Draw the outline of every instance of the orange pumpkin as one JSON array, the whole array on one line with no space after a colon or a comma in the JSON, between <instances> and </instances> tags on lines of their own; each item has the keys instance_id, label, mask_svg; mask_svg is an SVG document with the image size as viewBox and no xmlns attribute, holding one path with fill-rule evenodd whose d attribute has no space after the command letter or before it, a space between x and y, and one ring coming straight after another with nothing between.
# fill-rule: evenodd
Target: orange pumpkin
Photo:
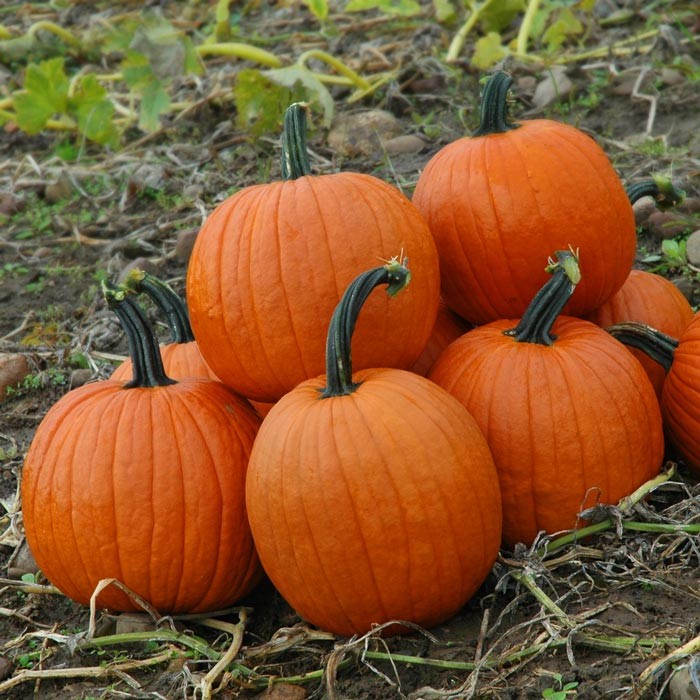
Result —
<instances>
[{"instance_id":1,"label":"orange pumpkin","mask_svg":"<svg viewBox=\"0 0 700 700\"><path fill-rule=\"evenodd\" d=\"M125 288L136 293L144 292L151 298L166 317L171 335L170 343L160 345L160 350L165 371L171 378L178 379L190 377L206 377L214 380L218 379L205 361L193 334L184 302L168 284L152 275L139 269L133 269L124 281ZM130 379L133 372L131 359L127 358L112 372L111 379L122 381Z\"/></svg>"},{"instance_id":2,"label":"orange pumpkin","mask_svg":"<svg viewBox=\"0 0 700 700\"><path fill-rule=\"evenodd\" d=\"M474 329L448 346L427 376L458 398L474 417L484 433L492 451L500 479L504 514L504 542L511 547L520 542L531 544L540 531L552 532L577 527L581 511L598 503L615 504L660 470L664 447L659 406L650 383L639 362L607 333L588 321L559 315L574 289L579 275L576 259L570 253L559 253L557 262L548 267L553 276L535 297L521 320L499 320Z\"/></svg>"},{"instance_id":3,"label":"orange pumpkin","mask_svg":"<svg viewBox=\"0 0 700 700\"><path fill-rule=\"evenodd\" d=\"M676 286L666 278L656 274L639 270L632 270L622 288L612 297L600 307L587 316L588 320L604 328L625 321L633 321L646 324L672 337L679 337L693 318L694 312L689 302ZM642 351L631 346L630 350L641 363L653 385L659 400L666 375L664 368Z\"/></svg>"},{"instance_id":4,"label":"orange pumpkin","mask_svg":"<svg viewBox=\"0 0 700 700\"><path fill-rule=\"evenodd\" d=\"M262 574L252 540L245 509L244 486L247 463L260 419L246 402L221 383L198 377L175 382L164 374L156 340L136 303L123 292L107 289L106 296L122 322L130 342L135 377L128 383L108 380L87 384L68 393L49 410L36 432L25 461L21 480L23 512L27 541L41 570L64 594L85 605L102 579L116 578L163 614L208 611L228 607L250 591ZM97 605L119 611L140 609L136 602L112 585L98 594Z\"/></svg>"},{"instance_id":5,"label":"orange pumpkin","mask_svg":"<svg viewBox=\"0 0 700 700\"><path fill-rule=\"evenodd\" d=\"M566 312L579 317L600 306L621 287L631 269L636 249L634 212L621 182L603 150L587 134L571 126L542 118L513 123L507 117L511 78L499 70L487 82L482 99L481 124L474 136L461 138L441 149L426 165L415 188L413 202L429 224L439 252L443 295L449 306L467 320L477 325L502 318L519 318L538 289L547 279L540 262L554 249L579 248L581 259L585 261L586 275Z\"/></svg>"},{"instance_id":6,"label":"orange pumpkin","mask_svg":"<svg viewBox=\"0 0 700 700\"><path fill-rule=\"evenodd\" d=\"M251 455L246 489L249 519L261 561L273 584L302 617L322 628L340 635L363 634L375 625L401 619L430 627L450 617L475 593L491 569L497 555L501 533L501 507L498 481L489 448L473 419L459 402L433 383L414 373L396 369L365 369L352 374L350 342L360 308L375 285L388 284L391 295L407 283L407 269L395 262L360 275L348 288L330 322L327 350L327 376L306 381L276 402L264 420ZM393 625L388 633L405 632L405 627Z\"/></svg>"},{"instance_id":7,"label":"orange pumpkin","mask_svg":"<svg viewBox=\"0 0 700 700\"><path fill-rule=\"evenodd\" d=\"M244 188L220 204L206 220L196 240L188 268L186 288L192 326L205 359L221 380L252 400L271 403L302 381L324 372L323 346L325 329L346 285L361 271L401 249L409 253L416 281L399 302L391 305L379 297L370 301L357 331L354 361L357 367L390 366L409 368L422 352L434 323L439 299L439 274L437 254L429 228L409 199L393 187L373 176L350 172L311 176L305 145L305 109L297 104L286 110L283 143L283 180Z\"/></svg>"}]
</instances>

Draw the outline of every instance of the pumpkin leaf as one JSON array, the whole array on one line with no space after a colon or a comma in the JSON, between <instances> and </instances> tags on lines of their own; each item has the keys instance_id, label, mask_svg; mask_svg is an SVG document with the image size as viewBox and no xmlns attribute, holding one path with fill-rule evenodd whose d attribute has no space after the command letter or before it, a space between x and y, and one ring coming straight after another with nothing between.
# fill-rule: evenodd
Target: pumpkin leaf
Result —
<instances>
[{"instance_id":1,"label":"pumpkin leaf","mask_svg":"<svg viewBox=\"0 0 700 700\"><path fill-rule=\"evenodd\" d=\"M518 14L525 10L525 4L524 0L492 0L483 10L481 14L479 23L482 31L486 33L493 32L498 32L508 27Z\"/></svg>"},{"instance_id":2,"label":"pumpkin leaf","mask_svg":"<svg viewBox=\"0 0 700 700\"><path fill-rule=\"evenodd\" d=\"M24 131L30 134L35 134L42 130L50 118L57 114L65 114L67 109L69 81L64 69L64 59L60 57L27 66L24 84L25 89L14 97L14 104L17 116L17 125Z\"/></svg>"},{"instance_id":3,"label":"pumpkin leaf","mask_svg":"<svg viewBox=\"0 0 700 700\"><path fill-rule=\"evenodd\" d=\"M454 4L448 0L433 0L433 7L435 12L435 16L438 22L444 24L448 24L452 22L456 19L457 13Z\"/></svg>"},{"instance_id":4,"label":"pumpkin leaf","mask_svg":"<svg viewBox=\"0 0 700 700\"><path fill-rule=\"evenodd\" d=\"M550 50L556 49L564 43L570 36L583 33L583 25L569 7L560 10L557 14L557 18L546 30L542 38Z\"/></svg>"},{"instance_id":5,"label":"pumpkin leaf","mask_svg":"<svg viewBox=\"0 0 700 700\"><path fill-rule=\"evenodd\" d=\"M329 8L327 0L302 0L303 4L307 7L317 20L322 22L327 19Z\"/></svg>"},{"instance_id":6,"label":"pumpkin leaf","mask_svg":"<svg viewBox=\"0 0 700 700\"><path fill-rule=\"evenodd\" d=\"M117 146L118 133L113 122L114 105L107 96L107 91L97 80L95 74L87 73L77 82L69 99L69 110L77 119L79 131L89 139L97 143Z\"/></svg>"},{"instance_id":7,"label":"pumpkin leaf","mask_svg":"<svg viewBox=\"0 0 700 700\"><path fill-rule=\"evenodd\" d=\"M323 114L323 127L329 127L332 121L334 113L334 101L329 91L309 69L299 65L294 65L285 68L265 70L263 74L275 84L294 90L300 87L304 93L304 100L312 104L316 102L320 107Z\"/></svg>"},{"instance_id":8,"label":"pumpkin leaf","mask_svg":"<svg viewBox=\"0 0 700 700\"><path fill-rule=\"evenodd\" d=\"M502 42L501 35L496 32L489 32L486 36L477 40L471 62L474 67L484 70L494 65L500 60L507 55L507 51Z\"/></svg>"}]
</instances>

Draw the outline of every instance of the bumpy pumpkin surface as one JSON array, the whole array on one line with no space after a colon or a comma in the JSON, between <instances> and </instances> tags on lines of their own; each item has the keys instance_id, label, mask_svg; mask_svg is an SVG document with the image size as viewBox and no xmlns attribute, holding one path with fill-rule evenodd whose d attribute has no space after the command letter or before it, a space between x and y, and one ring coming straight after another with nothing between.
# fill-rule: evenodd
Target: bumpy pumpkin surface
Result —
<instances>
[{"instance_id":1,"label":"bumpy pumpkin surface","mask_svg":"<svg viewBox=\"0 0 700 700\"><path fill-rule=\"evenodd\" d=\"M347 285L358 273L403 250L409 259L416 281L401 299L391 304L381 298L371 298L357 328L353 360L357 368L378 366L408 368L417 360L433 327L439 299L439 274L437 253L429 228L410 200L392 186L372 176L353 172L309 175L307 165L281 181L247 187L220 204L207 219L197 237L188 268L187 299L193 330L207 363L221 380L243 395L257 401L272 402L304 380L324 373L324 338L332 312Z\"/></svg>"},{"instance_id":2,"label":"bumpy pumpkin surface","mask_svg":"<svg viewBox=\"0 0 700 700\"><path fill-rule=\"evenodd\" d=\"M250 522L262 564L275 586L300 615L317 626L341 635L362 634L375 625L401 619L430 627L450 617L475 593L492 567L499 548L501 531L501 509L497 475L486 441L466 409L435 384L411 372L393 369L365 369L352 375L348 353L329 376L306 381L276 403L265 418L251 455L247 485L247 500Z\"/></svg>"},{"instance_id":3,"label":"bumpy pumpkin surface","mask_svg":"<svg viewBox=\"0 0 700 700\"><path fill-rule=\"evenodd\" d=\"M229 606L251 590L261 573L245 511L244 486L247 461L260 420L249 405L221 383L203 379L188 379L172 384L158 368L154 354L145 378L140 373L144 362L136 358L139 387L109 380L87 384L68 393L51 408L38 428L27 455L22 474L22 504L27 541L41 570L64 594L87 605L99 581L114 577L163 613L207 611ZM139 609L134 601L112 585L97 597L98 606L119 610Z\"/></svg>"},{"instance_id":4,"label":"bumpy pumpkin surface","mask_svg":"<svg viewBox=\"0 0 700 700\"><path fill-rule=\"evenodd\" d=\"M540 262L555 249L577 248L586 274L565 313L579 317L601 305L622 286L633 264L636 242L634 214L622 184L604 151L586 134L571 126L542 118L511 123L506 118L509 77L499 71L487 83L482 104L482 124L476 136L462 138L442 148L427 164L419 179L412 200L427 221L438 246L444 299L460 316L477 325L502 318L519 318L538 289L547 279Z\"/></svg>"},{"instance_id":5,"label":"bumpy pumpkin surface","mask_svg":"<svg viewBox=\"0 0 700 700\"><path fill-rule=\"evenodd\" d=\"M652 386L642 367L623 346L594 324L568 316L556 318L558 311L542 305L525 327L516 320L499 320L472 330L448 346L427 376L454 395L469 410L484 433L492 451L500 479L504 514L504 542L511 547L520 541L530 545L540 530L550 533L579 526L578 513L598 503L614 504L659 472L663 456L663 440L660 411ZM551 281L563 280L564 268L557 268ZM559 298L559 311L573 288ZM514 327L524 330L513 334Z\"/></svg>"}]
</instances>

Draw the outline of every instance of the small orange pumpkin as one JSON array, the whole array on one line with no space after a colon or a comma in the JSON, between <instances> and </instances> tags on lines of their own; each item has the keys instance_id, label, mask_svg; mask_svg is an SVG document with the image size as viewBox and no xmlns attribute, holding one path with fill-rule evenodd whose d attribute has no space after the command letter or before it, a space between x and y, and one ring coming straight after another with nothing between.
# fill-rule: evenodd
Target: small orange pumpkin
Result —
<instances>
[{"instance_id":1,"label":"small orange pumpkin","mask_svg":"<svg viewBox=\"0 0 700 700\"><path fill-rule=\"evenodd\" d=\"M247 520L244 491L247 462L260 421L250 405L222 383L196 377L175 382L164 374L157 342L136 302L122 290L105 288L106 299L120 319L129 339L134 375L130 383L108 380L86 384L68 393L53 406L39 425L23 465L21 488L26 539L43 574L68 597L87 605L100 580L115 578L162 613L204 612L228 607L250 591L262 574ZM119 611L139 609L134 599L112 585L98 594L97 605Z\"/></svg>"}]
</instances>

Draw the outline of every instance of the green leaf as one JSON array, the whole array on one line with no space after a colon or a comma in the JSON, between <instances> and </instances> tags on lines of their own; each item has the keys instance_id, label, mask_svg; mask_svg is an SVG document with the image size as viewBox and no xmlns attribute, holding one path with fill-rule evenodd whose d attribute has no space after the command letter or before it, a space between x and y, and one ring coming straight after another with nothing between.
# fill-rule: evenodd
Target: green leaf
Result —
<instances>
[{"instance_id":1,"label":"green leaf","mask_svg":"<svg viewBox=\"0 0 700 700\"><path fill-rule=\"evenodd\" d=\"M318 20L322 22L326 20L328 15L329 10L328 1L326 0L302 0L302 1L316 18Z\"/></svg>"},{"instance_id":2,"label":"green leaf","mask_svg":"<svg viewBox=\"0 0 700 700\"><path fill-rule=\"evenodd\" d=\"M323 125L328 128L332 121L334 113L334 101L329 91L310 70L298 65L293 65L285 68L265 70L263 74L273 82L278 85L286 87L293 91L300 88L304 95L304 101L309 102L312 106L317 103L323 114Z\"/></svg>"},{"instance_id":3,"label":"green leaf","mask_svg":"<svg viewBox=\"0 0 700 700\"><path fill-rule=\"evenodd\" d=\"M479 25L484 33L495 32L500 32L509 26L516 16L525 10L525 4L524 0L492 0L483 11L480 17Z\"/></svg>"},{"instance_id":4,"label":"green leaf","mask_svg":"<svg viewBox=\"0 0 700 700\"><path fill-rule=\"evenodd\" d=\"M583 26L570 8L563 8L557 14L557 18L546 30L542 38L550 50L559 48L569 36L576 35L583 32Z\"/></svg>"},{"instance_id":5,"label":"green leaf","mask_svg":"<svg viewBox=\"0 0 700 700\"><path fill-rule=\"evenodd\" d=\"M73 93L69 100L69 111L76 117L79 131L92 141L102 144L117 145L118 135L113 122L114 106L107 96L107 90L97 82L96 74L88 73L81 77L74 87Z\"/></svg>"},{"instance_id":6,"label":"green leaf","mask_svg":"<svg viewBox=\"0 0 700 700\"><path fill-rule=\"evenodd\" d=\"M484 70L492 66L507 55L507 51L503 45L501 37L497 32L489 32L486 36L479 39L475 43L475 49L471 61L472 65L481 70Z\"/></svg>"},{"instance_id":7,"label":"green leaf","mask_svg":"<svg viewBox=\"0 0 700 700\"><path fill-rule=\"evenodd\" d=\"M383 14L399 16L412 16L421 12L421 5L415 0L350 0L344 8L346 12L357 12L371 10L378 10Z\"/></svg>"},{"instance_id":8,"label":"green leaf","mask_svg":"<svg viewBox=\"0 0 700 700\"><path fill-rule=\"evenodd\" d=\"M438 22L444 24L448 24L452 22L456 19L457 13L453 3L449 0L433 0L433 7L435 12L435 16Z\"/></svg>"},{"instance_id":9,"label":"green leaf","mask_svg":"<svg viewBox=\"0 0 700 700\"><path fill-rule=\"evenodd\" d=\"M65 73L63 58L58 57L36 64L28 64L26 71L24 85L24 90L15 95L14 102L18 126L29 134L35 134L42 130L50 118L57 114L65 114L67 109L67 101L69 81Z\"/></svg>"},{"instance_id":10,"label":"green leaf","mask_svg":"<svg viewBox=\"0 0 700 700\"><path fill-rule=\"evenodd\" d=\"M290 89L275 84L257 69L248 68L239 71L233 90L233 95L237 116L236 120L238 126L257 136L264 133L277 132L281 129L283 113L287 106L294 101L303 100L303 95L293 95Z\"/></svg>"},{"instance_id":11,"label":"green leaf","mask_svg":"<svg viewBox=\"0 0 700 700\"><path fill-rule=\"evenodd\" d=\"M164 89L160 81L154 79L146 88L143 93L139 113L139 128L147 132L154 132L160 128L160 115L168 110L170 103L170 97Z\"/></svg>"},{"instance_id":12,"label":"green leaf","mask_svg":"<svg viewBox=\"0 0 700 700\"><path fill-rule=\"evenodd\" d=\"M129 88L137 92L145 90L156 78L152 69L146 56L136 51L128 50L121 65L122 77Z\"/></svg>"}]
</instances>

